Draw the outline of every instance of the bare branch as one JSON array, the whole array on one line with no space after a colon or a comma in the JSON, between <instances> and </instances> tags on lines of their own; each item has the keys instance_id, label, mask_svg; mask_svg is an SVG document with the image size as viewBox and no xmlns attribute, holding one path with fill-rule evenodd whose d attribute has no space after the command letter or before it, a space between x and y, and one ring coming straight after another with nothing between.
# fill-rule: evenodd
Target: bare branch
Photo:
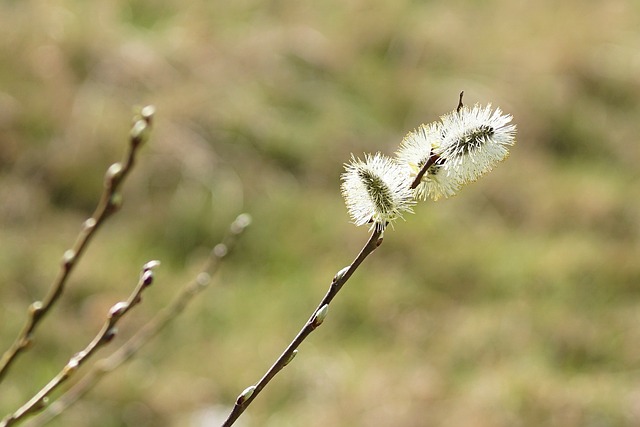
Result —
<instances>
[{"instance_id":1,"label":"bare branch","mask_svg":"<svg viewBox=\"0 0 640 427\"><path fill-rule=\"evenodd\" d=\"M464 107L463 100L464 91L461 91L459 95L459 101L457 106L456 111L457 112L459 113L462 108Z\"/></svg>"},{"instance_id":2,"label":"bare branch","mask_svg":"<svg viewBox=\"0 0 640 427\"><path fill-rule=\"evenodd\" d=\"M117 333L116 324L130 309L141 301L141 294L153 281L153 268L159 265L159 261L151 261L144 265L137 284L127 301L123 301L113 305L109 311L108 316L100 331L84 350L74 355L57 375L24 405L13 413L6 416L0 423L0 427L8 427L41 410L46 406L51 393L77 372L78 368L90 358L97 350L111 341Z\"/></svg>"},{"instance_id":3,"label":"bare branch","mask_svg":"<svg viewBox=\"0 0 640 427\"><path fill-rule=\"evenodd\" d=\"M73 269L78 262L90 241L105 220L118 210L123 202L119 191L123 182L135 164L136 154L148 135L155 109L152 105L142 108L140 115L135 118L130 134L129 144L123 162L115 163L109 167L105 175L103 193L96 209L91 217L85 221L73 247L64 253L60 269L58 274L52 283L46 296L43 301L35 301L29 307L27 321L10 348L5 352L0 360L0 383L5 376L9 368L21 352L29 348L32 343L34 331L62 294L68 279Z\"/></svg>"},{"instance_id":4,"label":"bare branch","mask_svg":"<svg viewBox=\"0 0 640 427\"><path fill-rule=\"evenodd\" d=\"M171 321L179 315L193 298L207 287L212 277L217 271L223 258L227 256L233 249L238 238L251 222L250 216L246 214L240 214L231 225L227 234L221 242L213 248L204 267L194 280L184 286L171 303L162 310L121 347L108 357L100 360L94 364L88 373L72 386L70 390L53 403L37 417L28 424L29 427L35 427L44 425L67 409L94 387L100 379L120 366L134 356L140 348L156 335Z\"/></svg>"},{"instance_id":5,"label":"bare branch","mask_svg":"<svg viewBox=\"0 0 640 427\"><path fill-rule=\"evenodd\" d=\"M247 388L239 395L231 412L226 421L224 422L223 427L231 427L238 418L276 374L284 368L293 358L297 353L297 348L317 327L321 325L327 313L329 305L347 281L364 260L382 243L382 231L375 230L370 237L368 241L351 265L339 271L334 277L327 292L307 322L297 335L281 355L260 380L258 383Z\"/></svg>"}]
</instances>

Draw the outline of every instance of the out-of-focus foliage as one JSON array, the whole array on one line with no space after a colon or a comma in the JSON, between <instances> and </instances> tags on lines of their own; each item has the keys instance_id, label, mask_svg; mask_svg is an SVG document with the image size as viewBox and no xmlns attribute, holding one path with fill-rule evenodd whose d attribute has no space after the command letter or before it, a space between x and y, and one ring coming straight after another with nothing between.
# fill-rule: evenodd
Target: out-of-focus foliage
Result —
<instances>
[{"instance_id":1,"label":"out-of-focus foliage","mask_svg":"<svg viewBox=\"0 0 640 427\"><path fill-rule=\"evenodd\" d=\"M0 390L1 415L23 403L96 334L110 305L127 296L144 261L161 259L156 282L122 326L114 348L155 313L191 277L237 213L250 211L255 221L212 288L129 364L114 373L52 426L205 426L264 372L307 319L335 273L352 260L368 235L350 224L339 191L339 176L352 151L393 153L406 132L455 108L460 89L468 104L491 102L514 116L519 138L508 161L451 200L423 204L386 234L385 244L362 266L332 306L324 325L303 345L298 356L241 417L245 426L634 426L640 424L640 207L638 174L640 121L640 3L629 1L467 1L430 2L373 0L205 1L149 0L47 1L25 0L0 2L0 343L7 348L24 321L27 304L44 295L58 268L58 262L98 200L103 172L123 154L133 105L153 104L158 108L153 134L126 186L123 210L101 230L73 277L63 301L37 330L35 346L16 363Z\"/></svg>"}]
</instances>

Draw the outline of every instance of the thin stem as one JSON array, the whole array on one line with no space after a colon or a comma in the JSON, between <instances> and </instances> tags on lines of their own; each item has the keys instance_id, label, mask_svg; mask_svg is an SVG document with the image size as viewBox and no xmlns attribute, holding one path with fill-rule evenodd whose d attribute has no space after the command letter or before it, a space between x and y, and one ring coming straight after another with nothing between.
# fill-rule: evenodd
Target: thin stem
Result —
<instances>
[{"instance_id":1,"label":"thin stem","mask_svg":"<svg viewBox=\"0 0 640 427\"><path fill-rule=\"evenodd\" d=\"M183 287L174 300L139 330L124 344L117 350L109 356L96 362L88 373L84 376L68 391L36 418L29 423L29 427L38 427L44 425L59 415L81 398L99 382L103 377L117 368L133 357L144 345L182 312L193 298L207 287L210 282L210 278L217 272L222 261L234 248L238 238L250 224L251 220L248 214L240 214L231 225L228 232L221 243L214 247L201 272L193 280Z\"/></svg>"},{"instance_id":2,"label":"thin stem","mask_svg":"<svg viewBox=\"0 0 640 427\"><path fill-rule=\"evenodd\" d=\"M141 294L153 281L152 268L158 265L159 261L151 261L143 267L138 283L126 302L120 302L111 307L107 318L99 332L83 351L75 354L58 374L26 403L13 413L6 416L0 423L0 427L8 427L22 420L29 415L41 410L46 406L49 395L77 372L78 368L83 364L101 347L111 342L117 333L116 324L130 309L141 301Z\"/></svg>"},{"instance_id":3,"label":"thin stem","mask_svg":"<svg viewBox=\"0 0 640 427\"><path fill-rule=\"evenodd\" d=\"M434 163L440 159L440 158L437 154L431 153L430 156L416 176L410 187L411 189L415 189L420 183L422 179L429 169Z\"/></svg>"},{"instance_id":4,"label":"thin stem","mask_svg":"<svg viewBox=\"0 0 640 427\"><path fill-rule=\"evenodd\" d=\"M440 159L438 155L432 152L431 152L429 157L413 181L410 188L413 189L417 188L421 181L424 176L432 165ZM457 107L455 112L460 112L464 105L463 100L464 91L461 91L459 95L459 99Z\"/></svg>"},{"instance_id":5,"label":"thin stem","mask_svg":"<svg viewBox=\"0 0 640 427\"><path fill-rule=\"evenodd\" d=\"M301 330L276 361L269 369L256 385L248 388L240 395L236 401L232 411L222 426L227 427L232 426L237 419L270 381L280 371L290 362L295 355L300 344L321 324L327 309L331 302L354 272L366 258L369 255L382 243L382 231L375 230L352 264L339 272L333 279L327 292L309 319Z\"/></svg>"},{"instance_id":6,"label":"thin stem","mask_svg":"<svg viewBox=\"0 0 640 427\"><path fill-rule=\"evenodd\" d=\"M459 101L457 106L456 111L457 112L459 113L462 108L464 107L463 100L464 91L461 91L459 95Z\"/></svg>"},{"instance_id":7,"label":"thin stem","mask_svg":"<svg viewBox=\"0 0 640 427\"><path fill-rule=\"evenodd\" d=\"M17 357L32 344L34 331L45 316L51 309L63 293L68 279L73 269L78 262L92 238L105 220L118 210L122 202L119 190L123 182L135 164L137 150L142 146L153 118L154 108L149 106L143 108L139 118L135 122L132 128L127 152L122 163L115 163L108 170L105 176L103 193L97 207L91 217L85 221L73 247L65 252L59 271L43 301L36 301L29 306L28 319L12 345L3 355L0 361L0 383L5 376L8 370Z\"/></svg>"}]
</instances>

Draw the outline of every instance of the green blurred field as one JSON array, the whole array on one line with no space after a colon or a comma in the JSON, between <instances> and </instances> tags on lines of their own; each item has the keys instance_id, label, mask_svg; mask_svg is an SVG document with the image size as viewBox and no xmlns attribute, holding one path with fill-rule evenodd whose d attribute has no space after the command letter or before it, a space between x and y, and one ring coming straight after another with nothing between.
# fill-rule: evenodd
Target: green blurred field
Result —
<instances>
[{"instance_id":1,"label":"green blurred field","mask_svg":"<svg viewBox=\"0 0 640 427\"><path fill-rule=\"evenodd\" d=\"M110 305L128 296L144 261L161 259L155 285L121 326L120 336L98 356L106 356L156 313L196 271L237 213L249 212L255 221L210 288L131 362L110 376L51 426L167 426L210 427L203 420L225 413L241 390L258 380L305 322L336 272L352 260L369 235L350 224L339 191L339 176L351 153L393 152L406 132L453 109L461 89L467 104L491 103L514 115L519 140L505 164L452 199L421 205L392 231L332 304L327 321L301 347L299 356L264 391L238 422L238 426L434 426L439 427L640 426L640 103L640 3L633 1L357 1L71 1L3 1L0 6L0 352L9 346L25 319L26 306L45 294L62 257L99 198L104 170L123 155L133 107L152 103L158 108L153 135L124 189L124 209L101 230L72 278L64 300L39 328L35 346L19 360L0 387L0 418L23 403L96 334Z\"/></svg>"}]
</instances>

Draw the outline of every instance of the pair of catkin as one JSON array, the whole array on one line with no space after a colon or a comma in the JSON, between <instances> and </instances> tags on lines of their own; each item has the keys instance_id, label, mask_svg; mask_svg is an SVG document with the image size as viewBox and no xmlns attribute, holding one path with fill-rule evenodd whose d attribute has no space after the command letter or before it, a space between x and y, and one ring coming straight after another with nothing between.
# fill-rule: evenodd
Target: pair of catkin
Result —
<instances>
[{"instance_id":1,"label":"pair of catkin","mask_svg":"<svg viewBox=\"0 0 640 427\"><path fill-rule=\"evenodd\" d=\"M513 116L503 114L499 108L492 110L490 104L484 107L477 105L471 108L460 105L458 109L441 117L439 121L419 127L405 136L393 159L380 153L365 155L364 161L352 155L351 162L345 165L345 171L342 175L341 190L352 222L357 225L371 224L371 228L382 231L406 212L412 213L412 206L419 200L447 198L454 195L465 185L476 180L508 156L508 148L515 143L516 126L510 123Z\"/></svg>"}]
</instances>

